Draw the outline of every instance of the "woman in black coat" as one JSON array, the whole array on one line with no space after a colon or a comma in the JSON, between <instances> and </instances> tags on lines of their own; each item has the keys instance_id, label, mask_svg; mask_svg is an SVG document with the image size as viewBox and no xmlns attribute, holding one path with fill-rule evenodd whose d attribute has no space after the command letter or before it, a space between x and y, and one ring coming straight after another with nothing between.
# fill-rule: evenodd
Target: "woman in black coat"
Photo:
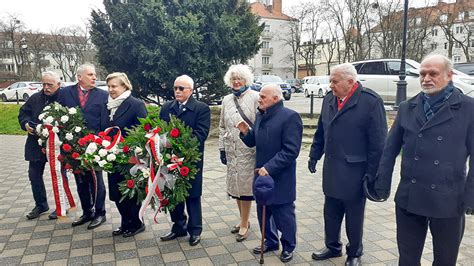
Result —
<instances>
[{"instance_id":1,"label":"woman in black coat","mask_svg":"<svg viewBox=\"0 0 474 266\"><path fill-rule=\"evenodd\" d=\"M131 95L132 86L126 74L116 72L108 75L106 79L109 95L107 104L102 107L102 116L101 126L102 130L112 126L116 126L120 128L123 137L126 135L125 128L130 128L140 123L137 118L143 118L147 116L147 112L144 103L140 101ZM137 204L136 199L131 199L127 198L120 202L121 197L118 184L124 180L122 173L108 173L109 196L110 200L114 201L121 215L121 226L113 231L113 236L123 235L123 237L131 237L145 230L145 226L138 217L138 215L141 204Z\"/></svg>"}]
</instances>

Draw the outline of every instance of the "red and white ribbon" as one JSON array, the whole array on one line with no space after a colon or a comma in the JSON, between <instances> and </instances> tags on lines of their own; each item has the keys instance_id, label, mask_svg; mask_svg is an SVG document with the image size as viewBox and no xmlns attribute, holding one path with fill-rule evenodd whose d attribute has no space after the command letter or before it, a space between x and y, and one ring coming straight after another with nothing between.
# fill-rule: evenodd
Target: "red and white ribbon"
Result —
<instances>
[{"instance_id":1,"label":"red and white ribbon","mask_svg":"<svg viewBox=\"0 0 474 266\"><path fill-rule=\"evenodd\" d=\"M109 150L116 148L118 144L120 141L120 140L122 137L120 128L117 126L112 126L114 127L110 127L104 130L104 134L107 136L113 129L117 130L117 135L116 133L114 137L110 144L104 149Z\"/></svg>"},{"instance_id":2,"label":"red and white ribbon","mask_svg":"<svg viewBox=\"0 0 474 266\"><path fill-rule=\"evenodd\" d=\"M61 164L57 158L60 153L60 142L57 134L53 131L53 127L49 125L44 125L48 130L49 134L46 147L46 152L49 163L52 181L53 191L56 208L56 212L58 216L66 216L66 212L68 208L75 208L75 203L73 197L68 184L67 178L61 170Z\"/></svg>"},{"instance_id":3,"label":"red and white ribbon","mask_svg":"<svg viewBox=\"0 0 474 266\"><path fill-rule=\"evenodd\" d=\"M175 169L176 169L180 170L180 166L184 160L184 158L180 158L177 156L173 154L170 160L172 163L167 165L168 170L171 171Z\"/></svg>"}]
</instances>

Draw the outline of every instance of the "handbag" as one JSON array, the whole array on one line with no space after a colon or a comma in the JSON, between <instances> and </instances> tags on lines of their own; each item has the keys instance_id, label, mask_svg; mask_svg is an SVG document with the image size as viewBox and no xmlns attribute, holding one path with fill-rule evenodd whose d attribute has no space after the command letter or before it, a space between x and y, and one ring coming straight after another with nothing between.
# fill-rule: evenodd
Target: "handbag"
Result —
<instances>
[{"instance_id":1,"label":"handbag","mask_svg":"<svg viewBox=\"0 0 474 266\"><path fill-rule=\"evenodd\" d=\"M241 108L239 104L238 105L237 97L234 95L233 99L236 107L240 115L244 120L250 127L253 127L254 125L250 120L244 113Z\"/></svg>"}]
</instances>

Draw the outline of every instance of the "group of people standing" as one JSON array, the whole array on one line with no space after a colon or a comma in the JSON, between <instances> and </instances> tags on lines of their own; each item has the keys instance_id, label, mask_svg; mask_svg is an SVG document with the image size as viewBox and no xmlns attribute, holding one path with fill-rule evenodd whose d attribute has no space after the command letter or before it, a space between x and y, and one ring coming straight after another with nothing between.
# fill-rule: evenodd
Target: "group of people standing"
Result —
<instances>
[{"instance_id":1,"label":"group of people standing","mask_svg":"<svg viewBox=\"0 0 474 266\"><path fill-rule=\"evenodd\" d=\"M322 185L325 198L324 215L325 247L311 255L314 260L322 260L342 256L341 227L344 218L348 240L346 265L361 265L364 215L367 192L383 199L389 198L395 159L403 148L401 178L395 198L396 206L397 239L401 265L419 265L428 227L433 237L434 265L455 265L464 230L465 214L474 214L474 100L462 94L452 83L452 63L447 57L432 54L422 61L420 69L420 81L422 92L400 105L396 118L387 136L387 123L383 101L378 94L358 83L356 69L350 64L343 64L333 67L330 74L330 86L332 90L324 99L309 156L308 171L315 174L318 161L324 158L322 170ZM219 123L219 142L220 161L227 166L227 195L236 200L241 220L230 229L239 243L249 236L251 207L257 191L254 185L260 178L272 178L271 193L265 207L257 201L257 214L260 227L264 226L264 245L252 249L255 254L282 249L280 256L282 262L291 262L296 245L296 161L301 147L303 124L300 115L284 106L281 88L277 85L266 85L258 92L249 89L254 77L247 65L232 65L224 76L224 81L233 91L223 99ZM30 161L29 174L36 206L26 217L33 220L49 209L42 177L46 159L37 143L32 124L40 123L38 116L44 106L55 100L67 107L81 107L88 128L97 131L116 125L123 131L139 123L137 118L147 116L145 105L131 95L132 86L125 73L112 73L107 77L108 93L95 88L95 68L91 65L82 65L77 72L77 84L59 90L60 80L54 72L43 72L43 90L30 98L20 110L19 121L23 129L29 132L25 149L25 159ZM192 97L194 86L192 78L185 75L176 78L173 88L175 99L164 104L160 111L160 118L169 122L171 114L191 127L200 144L199 149L204 155L204 144L210 129L210 107ZM189 245L194 246L200 242L202 229L202 212L201 205L203 156L197 166L199 171L192 183L188 197L171 212L172 229L160 238L163 242L188 235ZM105 222L105 187L101 172L97 172L97 199L92 198L92 173L75 174L83 215L71 225L76 226L90 222L87 228L92 229ZM109 198L116 203L122 218L121 226L113 231L113 235L132 236L145 230L145 226L138 218L139 205L133 200L119 201L118 183L125 177L115 173L108 176ZM469 172L465 169L469 157ZM56 218L53 211L49 219Z\"/></svg>"}]
</instances>

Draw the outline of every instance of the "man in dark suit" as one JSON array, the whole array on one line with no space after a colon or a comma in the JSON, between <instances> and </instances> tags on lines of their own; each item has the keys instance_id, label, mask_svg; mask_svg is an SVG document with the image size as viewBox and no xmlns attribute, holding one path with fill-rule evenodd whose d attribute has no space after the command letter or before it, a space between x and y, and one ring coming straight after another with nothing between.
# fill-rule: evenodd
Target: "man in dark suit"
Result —
<instances>
[{"instance_id":1,"label":"man in dark suit","mask_svg":"<svg viewBox=\"0 0 474 266\"><path fill-rule=\"evenodd\" d=\"M303 127L301 118L298 113L283 106L283 98L281 88L277 85L264 85L259 94L259 106L254 127L250 128L244 120L237 125L241 133L241 138L248 147L256 147L256 167L260 176L271 176L274 181L273 197L269 200L271 205L266 206L265 227L265 243L263 252L278 250L279 242L277 229L281 234L282 252L279 259L285 263L291 261L293 257L293 252L296 246L296 223L294 202L296 198L296 159L299 154L302 138ZM260 226L262 225L263 206L257 203L257 213ZM253 251L256 255L261 252L261 247L257 246Z\"/></svg>"},{"instance_id":2,"label":"man in dark suit","mask_svg":"<svg viewBox=\"0 0 474 266\"><path fill-rule=\"evenodd\" d=\"M41 150L41 145L39 142L39 138L35 132L35 126L41 123L38 117L44 107L53 102L56 101L60 86L60 77L54 72L48 71L43 73L42 74L42 81L43 89L39 92L32 95L28 100L20 109L18 118L21 128L28 132L25 148L25 160L29 162L28 174L31 184L33 195L35 202L35 208L25 216L29 219L34 219L38 217L49 210L43 176L45 165L47 160L45 155ZM54 212L49 215L49 219L56 219L57 217Z\"/></svg>"},{"instance_id":3,"label":"man in dark suit","mask_svg":"<svg viewBox=\"0 0 474 266\"><path fill-rule=\"evenodd\" d=\"M395 197L397 230L397 239L399 254L399 265L419 265L428 228L429 226L432 236L434 258L433 265L456 265L457 257L464 230L465 214L473 214L474 200L474 99L462 94L452 83L453 65L447 57L439 55L431 55L422 60L420 68L420 82L422 90L418 95L400 104L395 121L390 131L383 153L374 186L376 193L383 197L387 196L391 186L392 174L396 158L402 148L401 177ZM466 172L466 164L469 156L469 173Z\"/></svg>"},{"instance_id":4,"label":"man in dark suit","mask_svg":"<svg viewBox=\"0 0 474 266\"><path fill-rule=\"evenodd\" d=\"M58 95L58 102L62 105L68 107L79 107L81 110L88 129L96 132L100 130L101 116L101 107L107 103L108 93L95 87L96 74L94 65L85 64L78 67L76 76L79 83L61 89ZM88 229L96 228L106 221L105 200L106 193L102 173L102 171L95 171L97 191L97 198L94 199L94 181L92 172L89 171L82 174L74 174L83 213L81 217L72 223L72 227L84 224L90 221Z\"/></svg>"},{"instance_id":5,"label":"man in dark suit","mask_svg":"<svg viewBox=\"0 0 474 266\"><path fill-rule=\"evenodd\" d=\"M204 143L208 136L210 125L210 108L205 104L193 98L192 94L194 85L193 80L188 76L182 75L175 80L173 89L174 89L175 100L166 102L160 110L160 119L170 122L170 115L175 116L193 129L192 134L198 138L200 144L199 149L204 156ZM200 242L200 235L202 231L202 213L201 206L202 184L202 179L203 157L197 164L198 172L195 177L191 182L192 187L188 190L189 194L185 203L179 203L171 213L171 218L174 223L170 232L160 237L161 241L166 241L171 240L189 233L189 245L194 246ZM184 212L185 205L189 220Z\"/></svg>"},{"instance_id":6,"label":"man in dark suit","mask_svg":"<svg viewBox=\"0 0 474 266\"><path fill-rule=\"evenodd\" d=\"M366 200L363 190L363 179L375 176L387 133L387 125L383 100L376 93L357 82L357 72L352 65L347 63L333 67L330 76L330 86L332 90L324 99L321 112L311 148L308 165L309 171L315 174L317 161L325 154L323 169L323 191L325 195L324 213L325 231L325 243L326 247L312 254L313 260L322 260L342 256L342 244L340 240L341 223L345 215L346 231L349 242L346 247L347 256L346 265L360 265L363 252L362 238L365 204Z\"/></svg>"}]
</instances>

